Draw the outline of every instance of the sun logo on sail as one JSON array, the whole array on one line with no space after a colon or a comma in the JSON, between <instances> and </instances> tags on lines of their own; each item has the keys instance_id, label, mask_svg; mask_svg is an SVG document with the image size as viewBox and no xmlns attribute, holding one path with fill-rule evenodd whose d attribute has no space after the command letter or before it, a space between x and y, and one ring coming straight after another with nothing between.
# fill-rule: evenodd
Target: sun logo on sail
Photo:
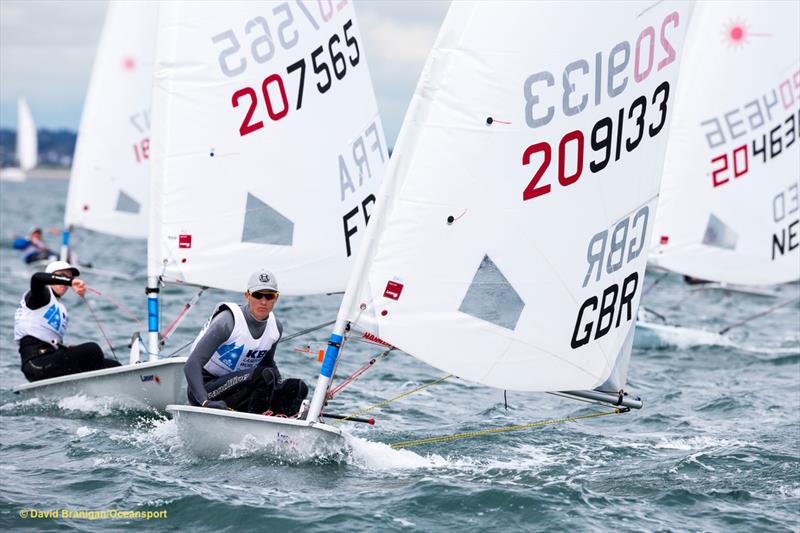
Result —
<instances>
[{"instance_id":1,"label":"sun logo on sail","mask_svg":"<svg viewBox=\"0 0 800 533\"><path fill-rule=\"evenodd\" d=\"M727 43L730 48L738 49L749 43L751 37L768 37L772 34L764 33L753 33L747 23L741 19L729 20L722 29L723 41Z\"/></svg>"},{"instance_id":2,"label":"sun logo on sail","mask_svg":"<svg viewBox=\"0 0 800 533\"><path fill-rule=\"evenodd\" d=\"M740 20L731 20L725 25L722 31L724 41L732 48L741 48L747 43L749 34L747 25L743 20L739 19Z\"/></svg>"}]
</instances>

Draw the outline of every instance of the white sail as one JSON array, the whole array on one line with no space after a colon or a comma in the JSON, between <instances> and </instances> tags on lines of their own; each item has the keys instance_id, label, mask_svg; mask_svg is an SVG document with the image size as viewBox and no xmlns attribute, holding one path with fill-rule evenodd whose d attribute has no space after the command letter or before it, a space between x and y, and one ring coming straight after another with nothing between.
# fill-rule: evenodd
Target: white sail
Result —
<instances>
[{"instance_id":1,"label":"white sail","mask_svg":"<svg viewBox=\"0 0 800 533\"><path fill-rule=\"evenodd\" d=\"M168 2L160 5L154 87L151 156L151 224L149 242L149 275L172 281L242 291L254 268L268 268L276 273L282 293L298 294L340 291L345 287L353 254L361 242L388 156L359 29L350 2L200 2Z\"/></svg>"},{"instance_id":2,"label":"white sail","mask_svg":"<svg viewBox=\"0 0 800 533\"><path fill-rule=\"evenodd\" d=\"M698 3L690 28L670 138L650 261L657 266L705 280L746 285L782 283L800 278L800 68L800 2L715 1Z\"/></svg>"},{"instance_id":3,"label":"white sail","mask_svg":"<svg viewBox=\"0 0 800 533\"><path fill-rule=\"evenodd\" d=\"M65 214L65 227L75 226L129 238L146 238L148 230L147 208L149 141L149 112L152 87L152 72L155 49L157 4L153 2L127 1L114 1L109 4L83 112L71 174Z\"/></svg>"},{"instance_id":4,"label":"white sail","mask_svg":"<svg viewBox=\"0 0 800 533\"><path fill-rule=\"evenodd\" d=\"M37 130L32 115L25 99L20 97L18 101L17 130L17 139L16 154L20 170L27 172L37 166L38 160L38 151Z\"/></svg>"},{"instance_id":5,"label":"white sail","mask_svg":"<svg viewBox=\"0 0 800 533\"><path fill-rule=\"evenodd\" d=\"M507 2L453 2L424 69L397 144L364 251L365 271L350 286L341 312L350 321L370 328L379 338L436 367L472 381L499 388L532 391L596 389L617 391L624 385L660 178L689 6L688 2L581 3L579 16L571 4ZM321 384L332 370L324 363ZM321 403L315 393L311 417Z\"/></svg>"}]
</instances>

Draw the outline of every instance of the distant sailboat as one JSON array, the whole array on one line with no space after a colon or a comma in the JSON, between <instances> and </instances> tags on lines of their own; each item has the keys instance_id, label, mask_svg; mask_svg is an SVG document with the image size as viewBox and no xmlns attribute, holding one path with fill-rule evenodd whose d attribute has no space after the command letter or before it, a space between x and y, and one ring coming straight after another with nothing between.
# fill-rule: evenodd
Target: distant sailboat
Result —
<instances>
[{"instance_id":1,"label":"distant sailboat","mask_svg":"<svg viewBox=\"0 0 800 533\"><path fill-rule=\"evenodd\" d=\"M696 4L689 28L657 213L649 266L711 283L696 286L690 290L722 289L759 296L775 296L766 286L800 280L800 4L796 2L704 1ZM683 328L662 323L640 321L639 328L660 335L679 335Z\"/></svg>"},{"instance_id":2,"label":"distant sailboat","mask_svg":"<svg viewBox=\"0 0 800 533\"><path fill-rule=\"evenodd\" d=\"M148 205L150 104L152 88L152 68L155 49L157 4L153 2L126 2L116 1L109 4L84 107L71 174L64 218L64 231L61 258L66 261L70 253L71 232L75 228L82 228L125 238L146 239L148 232ZM81 267L89 273L106 273L93 268Z\"/></svg>"},{"instance_id":3,"label":"distant sailboat","mask_svg":"<svg viewBox=\"0 0 800 533\"><path fill-rule=\"evenodd\" d=\"M0 179L8 181L25 181L28 172L37 166L38 162L38 144L36 127L32 115L25 99L22 97L18 98L17 116L16 158L18 167L4 168L0 170Z\"/></svg>"},{"instance_id":4,"label":"distant sailboat","mask_svg":"<svg viewBox=\"0 0 800 533\"><path fill-rule=\"evenodd\" d=\"M366 236L349 281L306 419L296 420L191 407L170 407L195 441L236 444L243 435L252 435L259 444L297 448L301 452L336 444L335 428L320 419L340 349L352 328L364 328L380 339L445 372L491 387L523 391L565 391L575 396L638 409L642 402L624 393L635 321L652 225L648 223L657 198L680 56L689 7L686 2L583 3L579 17L571 6L536 2L453 2L424 68L401 131Z\"/></svg>"},{"instance_id":5,"label":"distant sailboat","mask_svg":"<svg viewBox=\"0 0 800 533\"><path fill-rule=\"evenodd\" d=\"M84 109L70 182L65 217L65 228L76 226L123 237L147 237L147 219L148 163L149 107L152 82L152 60L154 52L157 4L149 2L110 2ZM183 398L185 387L183 368L185 358L157 359L144 363L138 363L138 343L134 342L134 364L43 380L16 387L14 392L26 396L61 398L77 394L115 399L123 403L160 409ZM81 272L119 277L123 275L80 265ZM68 253L69 228L64 233L63 255Z\"/></svg>"},{"instance_id":6,"label":"distant sailboat","mask_svg":"<svg viewBox=\"0 0 800 533\"><path fill-rule=\"evenodd\" d=\"M800 279L800 2L704 1L696 5L689 30L669 142L660 199L655 221L654 240L649 260L652 266L713 282L751 286L778 284Z\"/></svg>"}]
</instances>

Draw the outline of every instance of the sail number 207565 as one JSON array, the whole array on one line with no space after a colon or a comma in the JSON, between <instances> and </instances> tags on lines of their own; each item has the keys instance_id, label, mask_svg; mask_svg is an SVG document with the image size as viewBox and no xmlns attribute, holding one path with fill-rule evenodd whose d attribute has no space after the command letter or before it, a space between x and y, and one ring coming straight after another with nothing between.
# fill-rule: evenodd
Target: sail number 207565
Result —
<instances>
[{"instance_id":1,"label":"sail number 207565","mask_svg":"<svg viewBox=\"0 0 800 533\"><path fill-rule=\"evenodd\" d=\"M351 69L359 64L361 56L356 36L348 34L352 27L352 21L348 20L342 27L342 36L335 32L327 41L326 46L322 45L313 50L308 58L314 73L318 94L324 94L330 90L336 80L342 80L348 72L348 62ZM240 136L245 136L264 127L264 121L257 119L258 104L261 99L266 107L266 115L273 121L279 121L289 113L290 106L283 75L276 72L265 77L260 84L260 94L252 86L245 86L234 92L231 98L232 108L247 107L239 129ZM297 95L294 108L299 111L302 107L306 84L307 58L303 57L286 67L286 75L293 75L297 80ZM346 57L344 47L348 53Z\"/></svg>"}]
</instances>

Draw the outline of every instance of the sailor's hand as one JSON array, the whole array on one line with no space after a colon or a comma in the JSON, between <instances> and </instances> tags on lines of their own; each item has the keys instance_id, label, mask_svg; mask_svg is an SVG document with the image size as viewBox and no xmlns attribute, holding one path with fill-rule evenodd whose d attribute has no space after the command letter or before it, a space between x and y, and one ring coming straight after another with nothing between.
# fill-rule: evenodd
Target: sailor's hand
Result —
<instances>
[{"instance_id":1,"label":"sailor's hand","mask_svg":"<svg viewBox=\"0 0 800 533\"><path fill-rule=\"evenodd\" d=\"M79 279L72 279L71 286L76 293L82 298L85 296L86 290L86 285L84 281Z\"/></svg>"},{"instance_id":2,"label":"sailor's hand","mask_svg":"<svg viewBox=\"0 0 800 533\"><path fill-rule=\"evenodd\" d=\"M202 404L203 407L211 408L216 409L220 409L224 410L228 408L226 402L222 401L205 400Z\"/></svg>"}]
</instances>

